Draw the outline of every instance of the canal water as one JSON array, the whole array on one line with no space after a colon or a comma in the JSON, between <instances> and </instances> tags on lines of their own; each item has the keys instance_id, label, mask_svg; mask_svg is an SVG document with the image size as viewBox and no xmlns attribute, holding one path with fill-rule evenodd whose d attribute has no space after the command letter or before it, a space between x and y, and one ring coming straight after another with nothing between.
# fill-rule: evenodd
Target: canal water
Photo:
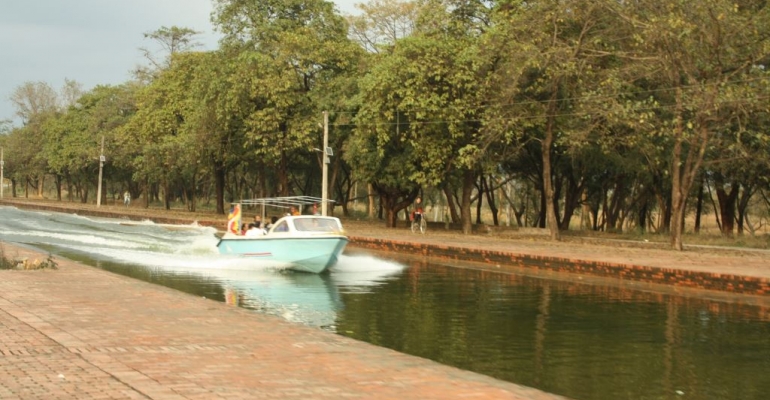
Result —
<instances>
[{"instance_id":1,"label":"canal water","mask_svg":"<svg viewBox=\"0 0 770 400\"><path fill-rule=\"evenodd\" d=\"M217 254L213 228L145 223L0 207L0 240L28 245L100 268L260 312L493 377L577 399L765 399L770 391L770 309L754 305L635 290L619 286L593 285L566 279L555 280L448 266L419 258L360 253L351 248L329 274L313 275L263 268L255 262Z\"/></svg>"}]
</instances>

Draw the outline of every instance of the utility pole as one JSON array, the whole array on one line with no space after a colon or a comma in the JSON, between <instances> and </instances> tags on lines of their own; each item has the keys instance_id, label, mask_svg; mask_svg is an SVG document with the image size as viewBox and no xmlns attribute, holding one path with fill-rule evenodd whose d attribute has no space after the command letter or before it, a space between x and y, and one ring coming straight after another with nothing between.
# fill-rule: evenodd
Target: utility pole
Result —
<instances>
[{"instance_id":1,"label":"utility pole","mask_svg":"<svg viewBox=\"0 0 770 400\"><path fill-rule=\"evenodd\" d=\"M102 183L103 171L103 166L106 159L103 154L104 152L104 136L102 136L101 149L99 159L99 175L98 179L97 198L97 208L99 208L101 204Z\"/></svg>"},{"instance_id":2,"label":"utility pole","mask_svg":"<svg viewBox=\"0 0 770 400\"><path fill-rule=\"evenodd\" d=\"M328 151L328 111L324 111L323 114L324 119L323 128L323 148L322 150L323 154L322 177L322 215L327 217L328 207L327 203L328 199L328 166L330 162Z\"/></svg>"},{"instance_id":3,"label":"utility pole","mask_svg":"<svg viewBox=\"0 0 770 400\"><path fill-rule=\"evenodd\" d=\"M0 148L0 199L4 199L4 148Z\"/></svg>"}]
</instances>

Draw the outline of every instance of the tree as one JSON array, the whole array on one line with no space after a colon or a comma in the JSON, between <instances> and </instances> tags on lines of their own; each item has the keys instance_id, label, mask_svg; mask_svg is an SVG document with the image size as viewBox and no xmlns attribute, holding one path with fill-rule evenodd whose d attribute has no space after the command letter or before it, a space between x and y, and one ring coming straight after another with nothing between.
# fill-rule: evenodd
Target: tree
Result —
<instances>
[{"instance_id":1,"label":"tree","mask_svg":"<svg viewBox=\"0 0 770 400\"><path fill-rule=\"evenodd\" d=\"M42 116L56 111L60 109L57 93L50 85L44 82L26 82L14 90L10 97L10 99L16 111L16 114L25 125Z\"/></svg>"},{"instance_id":2,"label":"tree","mask_svg":"<svg viewBox=\"0 0 770 400\"><path fill-rule=\"evenodd\" d=\"M16 110L16 114L22 121L24 128L16 132L25 134L25 140L35 145L22 147L18 149L22 161L20 167L24 166L26 170L25 185L25 194L28 195L28 189L30 185L36 185L38 191L37 195L42 198L45 178L48 168L47 162L41 150L44 143L44 127L47 119L54 117L61 109L58 94L51 86L43 82L26 82L15 89L10 98ZM71 85L71 81L67 81L67 88Z\"/></svg>"},{"instance_id":3,"label":"tree","mask_svg":"<svg viewBox=\"0 0 770 400\"><path fill-rule=\"evenodd\" d=\"M611 7L629 26L628 31L635 40L634 46L626 49L630 56L644 60L644 78L658 82L669 90L653 94L658 104L658 130L654 133L670 139L672 217L670 229L672 247L681 251L686 200L703 164L708 149L717 135L735 135L725 131L725 127L737 120L745 121L749 114L734 113L735 108L752 108L759 104L766 104L766 92L757 91L754 83L764 72L758 66L768 61L767 49L770 42L766 27L770 25L770 9L762 2L750 1L705 0L697 2L685 1L642 0L635 2L617 2Z\"/></svg>"},{"instance_id":4,"label":"tree","mask_svg":"<svg viewBox=\"0 0 770 400\"><path fill-rule=\"evenodd\" d=\"M334 81L334 77L356 67L355 61L359 50L347 37L347 26L343 18L334 13L333 3L320 0L271 0L256 2L241 0L217 0L214 20L224 34L222 44L227 54L234 54L251 73L247 88L252 104L252 111L245 119L245 146L250 146L262 161L276 172L278 177L278 192L284 196L291 192L289 170L293 157L317 147L318 124L322 111L318 106L316 93L323 92L328 83Z\"/></svg>"},{"instance_id":5,"label":"tree","mask_svg":"<svg viewBox=\"0 0 770 400\"><path fill-rule=\"evenodd\" d=\"M40 152L45 155L51 172L56 176L57 188L57 199L62 200L61 183L62 177L67 183L68 194L71 200L74 193L79 193L82 204L88 201L89 190L96 182L98 166L98 140L94 136L94 132L89 129L89 114L91 110L87 107L83 109L72 108L71 112L58 114L56 118L49 118L44 127L44 136L43 147ZM76 186L76 190L72 190L72 184Z\"/></svg>"},{"instance_id":6,"label":"tree","mask_svg":"<svg viewBox=\"0 0 770 400\"><path fill-rule=\"evenodd\" d=\"M168 27L163 26L155 31L144 33L144 38L151 40L160 47L160 56L156 56L155 52L145 47L139 49L150 64L150 66L140 66L133 72L140 81L148 82L157 77L160 72L171 67L175 55L181 53L189 52L194 50L200 46L200 43L196 41L196 38L201 32L188 28L174 26Z\"/></svg>"},{"instance_id":7,"label":"tree","mask_svg":"<svg viewBox=\"0 0 770 400\"><path fill-rule=\"evenodd\" d=\"M182 170L190 165L185 162L196 157L186 157L185 149L189 143L183 134L184 126L197 103L188 91L195 78L196 63L179 62L168 69L161 71L155 79L138 93L138 109L123 132L125 135L120 138L118 146L126 148L135 147L133 165L135 173L134 179L144 183L145 205L149 206L151 185L161 185L164 190L166 208L170 207L171 186L179 176ZM190 147L192 152L197 147Z\"/></svg>"},{"instance_id":8,"label":"tree","mask_svg":"<svg viewBox=\"0 0 770 400\"><path fill-rule=\"evenodd\" d=\"M360 15L347 16L347 20L350 25L350 36L367 51L376 53L383 49L391 48L396 42L411 35L416 28L418 6L416 1L388 0L373 0L365 4L357 4L356 7L361 11Z\"/></svg>"},{"instance_id":9,"label":"tree","mask_svg":"<svg viewBox=\"0 0 770 400\"><path fill-rule=\"evenodd\" d=\"M370 170L366 174L376 180L371 182L382 197L389 199L382 202L395 208L388 209L388 227L395 224L394 214L410 204L417 194L415 187L449 185L447 178L455 169L462 177L461 221L464 233L470 233L472 221L470 209L472 193L478 170L478 162L483 153L480 131L481 98L483 99L485 66L480 54L479 39L483 27L466 19L467 15L455 12L450 2L432 1L423 5L415 32L410 36L397 41L392 48L375 56L371 72L362 83L363 98L362 109L357 118L359 125L370 125L357 130L357 135L373 136L359 141L362 149L377 150L376 155L361 158L369 161L362 164ZM389 169L385 160L397 163L409 173L390 174L387 178L372 171ZM377 181L386 178L392 183L385 185ZM480 8L479 15L489 10Z\"/></svg>"},{"instance_id":10,"label":"tree","mask_svg":"<svg viewBox=\"0 0 770 400\"><path fill-rule=\"evenodd\" d=\"M595 91L604 79L602 72L607 68L605 58L611 53L603 39L611 27L601 1L594 2L545 0L534 2L504 1L501 5L495 19L495 29L489 39L489 48L498 54L496 72L492 85L500 88L492 100L492 108L488 114L491 132L508 140L516 140L526 143L530 138L540 143L542 162L542 185L547 226L554 241L560 238L555 191L553 158L555 153L563 152L566 146L580 146L596 122L573 113L584 94Z\"/></svg>"}]
</instances>

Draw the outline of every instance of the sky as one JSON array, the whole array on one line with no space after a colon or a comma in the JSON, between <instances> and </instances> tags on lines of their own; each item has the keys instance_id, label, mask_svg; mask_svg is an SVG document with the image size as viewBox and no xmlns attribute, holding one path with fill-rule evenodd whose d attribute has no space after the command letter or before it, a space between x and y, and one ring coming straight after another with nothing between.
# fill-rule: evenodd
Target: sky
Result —
<instances>
[{"instance_id":1,"label":"sky","mask_svg":"<svg viewBox=\"0 0 770 400\"><path fill-rule=\"evenodd\" d=\"M19 125L13 105L9 99L14 90L27 82L45 82L59 92L67 78L82 83L84 91L101 84L121 84L131 79L130 71L138 65L147 64L139 48L153 48L153 43L143 37L144 33L152 32L162 27L180 26L203 32L198 38L206 51L217 48L217 36L209 20L213 6L210 0L0 0L0 120L12 120L15 126ZM357 11L353 5L367 0L334 0L342 14L353 14Z\"/></svg>"}]
</instances>

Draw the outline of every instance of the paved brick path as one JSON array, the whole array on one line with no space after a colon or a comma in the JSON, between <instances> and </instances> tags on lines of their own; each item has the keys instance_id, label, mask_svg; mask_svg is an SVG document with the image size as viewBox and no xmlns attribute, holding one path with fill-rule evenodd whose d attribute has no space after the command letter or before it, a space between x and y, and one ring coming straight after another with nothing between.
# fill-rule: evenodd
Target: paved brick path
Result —
<instances>
[{"instance_id":1,"label":"paved brick path","mask_svg":"<svg viewBox=\"0 0 770 400\"><path fill-rule=\"evenodd\" d=\"M0 399L276 399L357 398L390 399L439 399L462 398L493 399L553 399L559 397L357 341L318 329L291 324L272 316L264 315L59 259L59 270L19 271L0 270ZM4 254L12 257L32 254L25 250L3 243Z\"/></svg>"}]
</instances>

